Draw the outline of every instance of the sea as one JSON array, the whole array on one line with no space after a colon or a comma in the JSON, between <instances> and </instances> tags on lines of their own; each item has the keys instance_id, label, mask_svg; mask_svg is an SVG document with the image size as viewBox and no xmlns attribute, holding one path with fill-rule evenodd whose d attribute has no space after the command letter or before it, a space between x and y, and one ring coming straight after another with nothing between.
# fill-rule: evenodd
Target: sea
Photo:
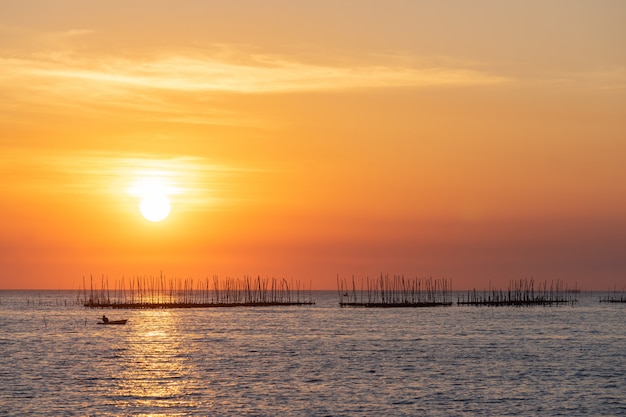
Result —
<instances>
[{"instance_id":1,"label":"sea","mask_svg":"<svg viewBox=\"0 0 626 417\"><path fill-rule=\"evenodd\" d=\"M125 310L84 308L78 291L0 291L0 416L402 416L626 416L626 304L598 302L604 293L581 292L575 305L516 307L457 306L422 308L341 308L337 292L312 291L313 305L296 306ZM112 320L128 319L126 326L96 325L103 313Z\"/></svg>"}]
</instances>

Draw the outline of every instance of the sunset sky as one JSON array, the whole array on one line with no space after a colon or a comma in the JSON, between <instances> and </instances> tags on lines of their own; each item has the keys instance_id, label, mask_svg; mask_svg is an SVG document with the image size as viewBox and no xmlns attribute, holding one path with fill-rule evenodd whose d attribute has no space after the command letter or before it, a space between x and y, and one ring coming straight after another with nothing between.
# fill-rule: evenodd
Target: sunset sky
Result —
<instances>
[{"instance_id":1,"label":"sunset sky","mask_svg":"<svg viewBox=\"0 0 626 417\"><path fill-rule=\"evenodd\" d=\"M452 279L453 289L506 287L511 279L560 280L589 290L626 286L626 2L620 0L456 1L132 1L0 1L0 289L79 288L83 276L128 277L158 275L185 278L263 276L299 280L315 289L336 289L336 277L373 277L382 273ZM154 184L171 202L171 215L159 223L144 219L139 209L144 184Z\"/></svg>"}]
</instances>

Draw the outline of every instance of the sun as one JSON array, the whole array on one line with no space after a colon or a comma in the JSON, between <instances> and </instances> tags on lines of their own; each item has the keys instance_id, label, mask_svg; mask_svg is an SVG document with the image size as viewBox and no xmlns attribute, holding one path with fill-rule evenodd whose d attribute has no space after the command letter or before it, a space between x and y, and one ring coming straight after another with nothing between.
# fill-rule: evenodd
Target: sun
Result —
<instances>
[{"instance_id":1,"label":"sun","mask_svg":"<svg viewBox=\"0 0 626 417\"><path fill-rule=\"evenodd\" d=\"M140 212L145 219L151 222L159 222L164 220L169 216L171 209L171 204L168 195L176 193L176 188L169 184L168 181L161 176L155 175L136 178L132 185L128 190L130 194L140 199L139 208Z\"/></svg>"},{"instance_id":2,"label":"sun","mask_svg":"<svg viewBox=\"0 0 626 417\"><path fill-rule=\"evenodd\" d=\"M152 222L159 222L166 219L170 213L171 207L169 199L164 195L154 194L143 196L140 205L140 211L144 218Z\"/></svg>"}]
</instances>

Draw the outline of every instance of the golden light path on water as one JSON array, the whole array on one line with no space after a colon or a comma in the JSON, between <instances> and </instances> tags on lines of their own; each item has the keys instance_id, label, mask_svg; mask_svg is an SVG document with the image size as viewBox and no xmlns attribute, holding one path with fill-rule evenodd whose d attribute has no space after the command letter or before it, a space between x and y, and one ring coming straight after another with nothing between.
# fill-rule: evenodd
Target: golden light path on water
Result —
<instances>
[{"instance_id":1,"label":"golden light path on water","mask_svg":"<svg viewBox=\"0 0 626 417\"><path fill-rule=\"evenodd\" d=\"M146 410L180 407L192 409L196 406L195 395L189 395L201 388L197 386L199 379L190 360L192 352L187 351L187 347L175 333L179 325L180 316L167 311L156 311L141 311L133 320L132 326L128 326L127 338L118 347L124 363L116 389L117 408L121 410L139 405ZM166 415L150 413L145 415L155 416ZM201 389L206 390L206 386Z\"/></svg>"}]
</instances>

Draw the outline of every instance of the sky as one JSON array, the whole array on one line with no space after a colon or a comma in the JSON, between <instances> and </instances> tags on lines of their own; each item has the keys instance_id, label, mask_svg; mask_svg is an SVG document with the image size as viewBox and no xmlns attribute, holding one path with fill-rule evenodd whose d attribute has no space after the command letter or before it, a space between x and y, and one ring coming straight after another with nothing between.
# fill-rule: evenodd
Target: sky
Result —
<instances>
[{"instance_id":1,"label":"sky","mask_svg":"<svg viewBox=\"0 0 626 417\"><path fill-rule=\"evenodd\" d=\"M262 276L296 280L313 289L336 289L337 277L360 279L384 274L448 279L455 289L506 287L513 280L558 281L590 291L626 286L626 3L620 0L440 1L184 1L150 0L87 2L80 0L0 1L0 289L79 289L85 277L149 277L189 278ZM155 223L143 217L139 205L149 190L165 195L170 204L169 217Z\"/></svg>"}]
</instances>

